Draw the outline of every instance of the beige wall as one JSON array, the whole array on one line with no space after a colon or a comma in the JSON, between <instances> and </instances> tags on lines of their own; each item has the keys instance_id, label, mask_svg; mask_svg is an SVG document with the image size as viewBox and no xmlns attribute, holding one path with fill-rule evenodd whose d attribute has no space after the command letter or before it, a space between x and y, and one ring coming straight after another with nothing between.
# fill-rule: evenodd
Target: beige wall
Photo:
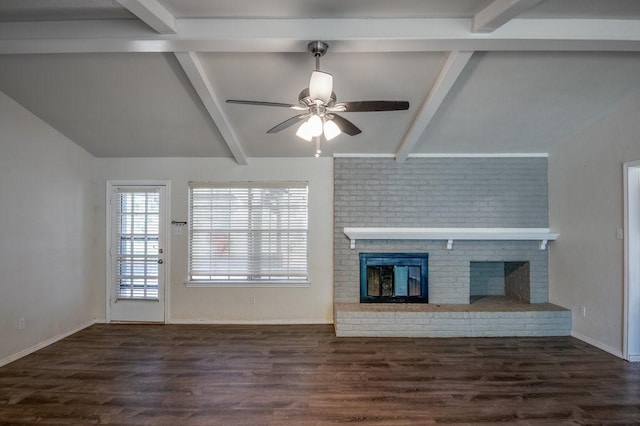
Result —
<instances>
[{"instance_id":1,"label":"beige wall","mask_svg":"<svg viewBox=\"0 0 640 426\"><path fill-rule=\"evenodd\" d=\"M171 202L169 220L186 221L188 216L188 181L309 181L309 267L311 284L305 288L260 288L256 287L188 288L184 284L187 274L187 231L180 235L172 234L170 243L169 322L240 323L329 323L333 321L332 302L333 168L333 160L329 158L274 158L250 159L249 166L239 166L229 159L178 158L150 159L95 159L94 170L96 201L101 217L98 222L98 246L100 250L95 260L96 268L103 275L106 267L105 252L105 181L110 180L169 180L171 184ZM105 285L102 285L95 301L100 311L100 318L105 318ZM255 296L256 304L250 304L250 296Z\"/></svg>"},{"instance_id":2,"label":"beige wall","mask_svg":"<svg viewBox=\"0 0 640 426\"><path fill-rule=\"evenodd\" d=\"M623 227L623 162L640 160L640 95L634 95L607 116L597 121L571 140L561 145L550 153L549 171L550 225L553 231L561 233L559 239L551 244L549 263L550 301L573 310L573 334L616 354L622 353L623 317L623 241L616 238L616 230ZM582 317L578 312L581 306L586 307L586 316Z\"/></svg>"},{"instance_id":3,"label":"beige wall","mask_svg":"<svg viewBox=\"0 0 640 426\"><path fill-rule=\"evenodd\" d=\"M89 154L0 92L0 366L33 348L83 327L92 322L95 314L95 282L91 274L92 231L93 215L90 174L92 158ZM24 318L26 328L19 330L19 318Z\"/></svg>"},{"instance_id":4,"label":"beige wall","mask_svg":"<svg viewBox=\"0 0 640 426\"><path fill-rule=\"evenodd\" d=\"M187 220L187 181L192 180L230 181L263 180L291 180L308 181L310 194L309 266L311 284L304 288L187 288L184 284L186 273L187 234L171 235L170 258L169 319L174 322L267 323L331 323L333 319L332 299L333 160L329 158L272 159L250 159L250 166L239 166L229 159L96 159L0 92L0 277L0 366L105 317L106 260L105 183L107 179L126 180L154 179L171 181L170 220ZM17 325L22 317L26 327L21 331ZM255 296L256 304L250 304L250 296Z\"/></svg>"}]
</instances>

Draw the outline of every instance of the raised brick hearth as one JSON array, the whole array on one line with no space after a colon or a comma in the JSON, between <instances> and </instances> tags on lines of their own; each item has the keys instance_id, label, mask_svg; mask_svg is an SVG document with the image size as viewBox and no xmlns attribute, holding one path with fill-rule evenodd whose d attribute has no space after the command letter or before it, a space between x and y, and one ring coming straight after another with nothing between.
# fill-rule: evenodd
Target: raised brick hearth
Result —
<instances>
[{"instance_id":1,"label":"raised brick hearth","mask_svg":"<svg viewBox=\"0 0 640 426\"><path fill-rule=\"evenodd\" d=\"M414 305L378 304L373 306L354 303L341 303L336 305L335 329L338 336L420 337L489 337L512 336L558 336L569 335L571 331L571 311L549 303L533 304L519 303L505 297L495 296L488 296L477 300L474 304L426 304Z\"/></svg>"}]
</instances>

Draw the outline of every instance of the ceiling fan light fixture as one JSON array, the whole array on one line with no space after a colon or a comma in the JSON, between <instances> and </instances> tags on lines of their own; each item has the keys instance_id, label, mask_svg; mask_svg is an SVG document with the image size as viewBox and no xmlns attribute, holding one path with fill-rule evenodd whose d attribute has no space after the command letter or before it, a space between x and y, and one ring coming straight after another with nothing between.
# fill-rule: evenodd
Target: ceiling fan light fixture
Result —
<instances>
[{"instance_id":1,"label":"ceiling fan light fixture","mask_svg":"<svg viewBox=\"0 0 640 426\"><path fill-rule=\"evenodd\" d=\"M328 103L330 101L333 89L333 78L332 74L317 70L313 71L310 79L309 88L309 92L311 100L320 100L324 103Z\"/></svg>"},{"instance_id":2,"label":"ceiling fan light fixture","mask_svg":"<svg viewBox=\"0 0 640 426\"><path fill-rule=\"evenodd\" d=\"M340 128L336 125L336 123L331 120L326 120L324 123L324 134L325 138L327 141L331 140L342 133Z\"/></svg>"}]
</instances>

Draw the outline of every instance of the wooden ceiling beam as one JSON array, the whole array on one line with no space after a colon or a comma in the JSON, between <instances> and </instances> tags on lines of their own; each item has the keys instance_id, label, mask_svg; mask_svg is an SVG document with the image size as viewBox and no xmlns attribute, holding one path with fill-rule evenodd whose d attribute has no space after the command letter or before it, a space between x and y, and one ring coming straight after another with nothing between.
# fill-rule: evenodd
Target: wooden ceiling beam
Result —
<instances>
[{"instance_id":1,"label":"wooden ceiling beam","mask_svg":"<svg viewBox=\"0 0 640 426\"><path fill-rule=\"evenodd\" d=\"M139 21L133 20L101 21L0 23L0 54L131 52L304 52L309 40L326 39L331 43L331 51L344 53L371 52L460 51L640 51L640 21L627 20L553 19L516 19L493 33L472 33L470 19L344 19L338 20L260 19L177 20L178 34L158 34Z\"/></svg>"},{"instance_id":2,"label":"wooden ceiling beam","mask_svg":"<svg viewBox=\"0 0 640 426\"><path fill-rule=\"evenodd\" d=\"M494 0L491 4L474 16L472 31L475 33L487 33L492 32L518 16L538 3L542 0Z\"/></svg>"},{"instance_id":3,"label":"wooden ceiling beam","mask_svg":"<svg viewBox=\"0 0 640 426\"><path fill-rule=\"evenodd\" d=\"M447 95L458 78L474 52L466 51L461 52L451 52L434 85L402 141L395 155L397 162L403 162L413 150L424 133Z\"/></svg>"},{"instance_id":4,"label":"wooden ceiling beam","mask_svg":"<svg viewBox=\"0 0 640 426\"><path fill-rule=\"evenodd\" d=\"M213 121L217 127L235 160L240 165L248 165L247 157L229 121L198 57L196 53L191 52L174 53L177 59Z\"/></svg>"},{"instance_id":5,"label":"wooden ceiling beam","mask_svg":"<svg viewBox=\"0 0 640 426\"><path fill-rule=\"evenodd\" d=\"M174 16L162 5L156 0L116 0L119 4L127 9L150 27L160 34L177 34L176 20Z\"/></svg>"}]
</instances>

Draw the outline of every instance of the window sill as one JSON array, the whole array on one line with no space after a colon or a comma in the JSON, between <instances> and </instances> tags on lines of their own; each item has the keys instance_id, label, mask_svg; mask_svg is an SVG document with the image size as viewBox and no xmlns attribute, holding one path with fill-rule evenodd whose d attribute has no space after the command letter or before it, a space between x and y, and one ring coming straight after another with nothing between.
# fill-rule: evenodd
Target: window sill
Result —
<instances>
[{"instance_id":1,"label":"window sill","mask_svg":"<svg viewBox=\"0 0 640 426\"><path fill-rule=\"evenodd\" d=\"M294 281L269 281L263 282L237 280L233 281L189 281L185 282L185 287L204 288L212 287L217 288L221 287L234 288L304 288L310 286L310 281L306 280Z\"/></svg>"},{"instance_id":2,"label":"window sill","mask_svg":"<svg viewBox=\"0 0 640 426\"><path fill-rule=\"evenodd\" d=\"M133 297L117 297L114 302L115 303L122 301L127 301L146 302L160 302L159 298L153 298Z\"/></svg>"}]
</instances>

